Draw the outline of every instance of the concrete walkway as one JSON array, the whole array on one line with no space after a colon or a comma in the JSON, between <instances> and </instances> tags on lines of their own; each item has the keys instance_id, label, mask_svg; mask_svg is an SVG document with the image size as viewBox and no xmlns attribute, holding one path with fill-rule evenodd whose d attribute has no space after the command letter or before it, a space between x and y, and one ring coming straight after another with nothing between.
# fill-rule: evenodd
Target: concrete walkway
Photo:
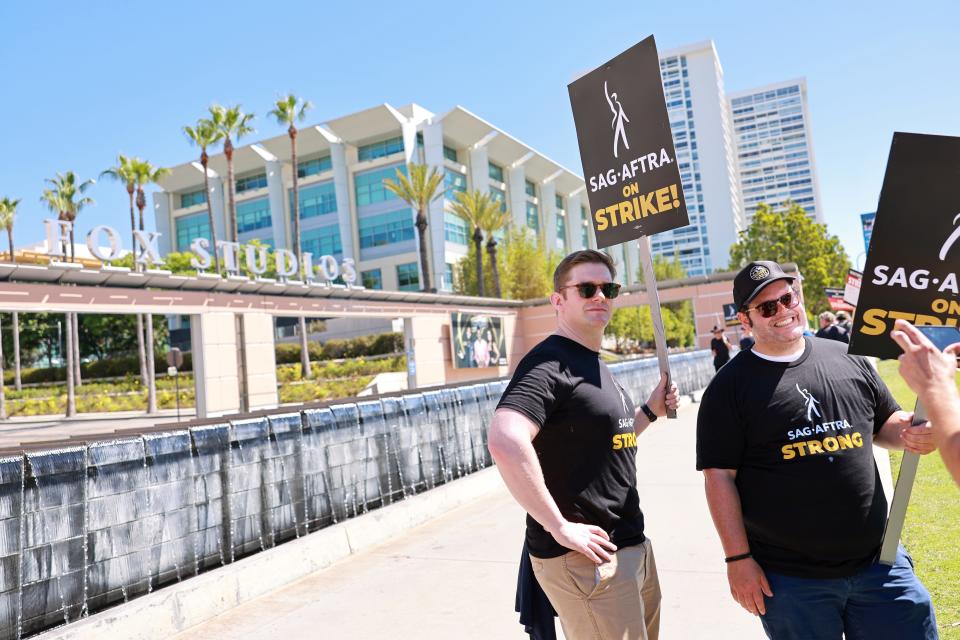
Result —
<instances>
[{"instance_id":1,"label":"concrete walkway","mask_svg":"<svg viewBox=\"0 0 960 640\"><path fill-rule=\"evenodd\" d=\"M355 640L390 638L426 640L526 638L513 610L517 563L522 543L523 513L503 488L417 528L383 545L350 558L175 636L175 640L234 640L344 638ZM664 597L661 636L667 640L748 640L765 638L758 621L735 604L728 592L722 553L704 499L701 475L694 470L694 448L697 405L680 408L678 421L659 420L640 440L638 459L640 497L654 545Z\"/></svg>"}]
</instances>

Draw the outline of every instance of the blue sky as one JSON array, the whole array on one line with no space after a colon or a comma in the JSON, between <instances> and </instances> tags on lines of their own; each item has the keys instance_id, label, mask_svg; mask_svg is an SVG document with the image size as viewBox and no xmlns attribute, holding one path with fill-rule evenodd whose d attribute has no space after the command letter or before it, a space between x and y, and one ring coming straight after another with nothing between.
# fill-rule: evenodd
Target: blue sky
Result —
<instances>
[{"instance_id":1,"label":"blue sky","mask_svg":"<svg viewBox=\"0 0 960 640\"><path fill-rule=\"evenodd\" d=\"M16 228L16 245L42 240L45 211L39 201L44 178L66 169L91 178L113 163L118 152L143 157L158 165L175 165L197 156L179 130L203 115L210 102L238 103L257 114L255 140L282 132L264 116L276 96L291 90L315 102L308 123L316 123L385 102L400 106L414 101L439 114L458 103L579 173L581 168L566 86L576 73L594 67L653 32L661 50L709 39L715 40L729 92L801 76L807 78L814 144L824 212L830 233L839 235L854 262L863 250L858 214L875 209L892 134L896 130L960 136L960 4L953 2L601 2L512 2L475 3L168 2L147 4L123 2L70 3L60 2L0 3L0 79L0 195L23 199ZM81 214L78 239L97 223L126 228L126 194L119 184L103 181L89 191L98 204Z\"/></svg>"}]
</instances>

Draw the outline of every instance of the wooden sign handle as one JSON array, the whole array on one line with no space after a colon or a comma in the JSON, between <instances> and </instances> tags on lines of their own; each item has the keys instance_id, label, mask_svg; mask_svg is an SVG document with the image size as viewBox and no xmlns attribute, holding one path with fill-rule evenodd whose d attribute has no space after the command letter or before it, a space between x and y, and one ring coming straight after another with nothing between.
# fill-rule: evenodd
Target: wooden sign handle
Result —
<instances>
[{"instance_id":1,"label":"wooden sign handle","mask_svg":"<svg viewBox=\"0 0 960 640\"><path fill-rule=\"evenodd\" d=\"M653 265L649 236L642 236L638 241L640 257L644 272L644 279L654 332L654 339L658 360L659 370L667 375L667 389L670 384L670 372L665 333ZM668 419L677 419L676 409L667 409L667 415Z\"/></svg>"}]
</instances>

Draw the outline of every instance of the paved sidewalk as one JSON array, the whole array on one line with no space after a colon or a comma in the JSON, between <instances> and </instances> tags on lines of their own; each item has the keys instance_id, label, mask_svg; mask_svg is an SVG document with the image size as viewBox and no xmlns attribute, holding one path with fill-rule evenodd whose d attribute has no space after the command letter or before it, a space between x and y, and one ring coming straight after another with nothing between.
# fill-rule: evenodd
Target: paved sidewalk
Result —
<instances>
[{"instance_id":1,"label":"paved sidewalk","mask_svg":"<svg viewBox=\"0 0 960 640\"><path fill-rule=\"evenodd\" d=\"M468 506L457 509L372 550L353 557L175 636L175 640L235 640L341 638L356 640L388 638L427 640L526 639L513 610L517 563L522 542L523 514L504 488ZM641 501L647 520L647 531L653 541L664 595L661 636L666 640L747 640L764 638L759 621L741 610L729 596L720 547L704 500L701 475L694 470L695 421L698 404L681 408L678 421L659 420L639 441L638 463Z\"/></svg>"}]
</instances>

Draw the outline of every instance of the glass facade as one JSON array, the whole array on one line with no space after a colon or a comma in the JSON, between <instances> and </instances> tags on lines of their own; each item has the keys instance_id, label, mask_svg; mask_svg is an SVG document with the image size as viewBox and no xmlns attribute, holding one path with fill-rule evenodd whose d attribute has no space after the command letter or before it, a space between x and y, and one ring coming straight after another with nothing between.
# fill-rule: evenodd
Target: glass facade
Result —
<instances>
[{"instance_id":1,"label":"glass facade","mask_svg":"<svg viewBox=\"0 0 960 640\"><path fill-rule=\"evenodd\" d=\"M502 167L492 162L489 162L488 173L490 178L499 182L504 182L504 176Z\"/></svg>"},{"instance_id":2,"label":"glass facade","mask_svg":"<svg viewBox=\"0 0 960 640\"><path fill-rule=\"evenodd\" d=\"M446 167L444 173L444 181L445 197L450 200L454 200L456 192L466 192L467 188L467 180L466 175Z\"/></svg>"},{"instance_id":3,"label":"glass facade","mask_svg":"<svg viewBox=\"0 0 960 640\"><path fill-rule=\"evenodd\" d=\"M338 225L329 225L318 228L307 230L301 232L301 250L304 252L310 252L316 257L327 255L331 255L339 258L342 254L342 247L339 229Z\"/></svg>"},{"instance_id":4,"label":"glass facade","mask_svg":"<svg viewBox=\"0 0 960 640\"><path fill-rule=\"evenodd\" d=\"M361 282L364 287L370 289L383 289L381 269L378 268L361 272Z\"/></svg>"},{"instance_id":5,"label":"glass facade","mask_svg":"<svg viewBox=\"0 0 960 640\"><path fill-rule=\"evenodd\" d=\"M298 162L298 177L302 178L318 174L332 169L332 161L329 155L318 158L305 160Z\"/></svg>"},{"instance_id":6,"label":"glass facade","mask_svg":"<svg viewBox=\"0 0 960 640\"><path fill-rule=\"evenodd\" d=\"M457 150L444 144L443 148L443 152L444 158L453 162L458 162Z\"/></svg>"},{"instance_id":7,"label":"glass facade","mask_svg":"<svg viewBox=\"0 0 960 640\"><path fill-rule=\"evenodd\" d=\"M402 164L397 164L367 172L356 174L354 178L356 201L358 207L396 199L395 195L386 188L382 182L386 179L396 180L398 169L406 176L406 167Z\"/></svg>"},{"instance_id":8,"label":"glass facade","mask_svg":"<svg viewBox=\"0 0 960 640\"><path fill-rule=\"evenodd\" d=\"M361 248L371 248L414 239L415 232L412 209L402 209L400 210L372 216L361 217L359 221L359 239Z\"/></svg>"},{"instance_id":9,"label":"glass facade","mask_svg":"<svg viewBox=\"0 0 960 640\"><path fill-rule=\"evenodd\" d=\"M398 285L398 289L402 291L418 291L420 287L417 262L402 264L396 266Z\"/></svg>"},{"instance_id":10,"label":"glass facade","mask_svg":"<svg viewBox=\"0 0 960 640\"><path fill-rule=\"evenodd\" d=\"M556 248L564 252L566 248L566 216L558 215L556 219Z\"/></svg>"},{"instance_id":11,"label":"glass facade","mask_svg":"<svg viewBox=\"0 0 960 640\"><path fill-rule=\"evenodd\" d=\"M581 226L581 242L583 248L589 248L589 222L585 221Z\"/></svg>"},{"instance_id":12,"label":"glass facade","mask_svg":"<svg viewBox=\"0 0 960 640\"><path fill-rule=\"evenodd\" d=\"M444 220L445 240L457 244L466 246L471 235L471 231L467 222L458 216L446 211Z\"/></svg>"},{"instance_id":13,"label":"glass facade","mask_svg":"<svg viewBox=\"0 0 960 640\"><path fill-rule=\"evenodd\" d=\"M299 191L299 200L300 218L304 219L337 212L336 197L334 183L331 181L323 183L301 187ZM289 206L292 212L293 202L293 189L288 190Z\"/></svg>"},{"instance_id":14,"label":"glass facade","mask_svg":"<svg viewBox=\"0 0 960 640\"><path fill-rule=\"evenodd\" d=\"M403 152L404 148L402 136L392 138L376 142L358 147L358 160L363 161L370 160L394 154Z\"/></svg>"},{"instance_id":15,"label":"glass facade","mask_svg":"<svg viewBox=\"0 0 960 640\"><path fill-rule=\"evenodd\" d=\"M532 197L536 197L536 187L535 183L529 180L525 180L525 191L526 195Z\"/></svg>"},{"instance_id":16,"label":"glass facade","mask_svg":"<svg viewBox=\"0 0 960 640\"><path fill-rule=\"evenodd\" d=\"M260 198L258 199L236 203L238 232L242 233L272 226L270 206L267 198Z\"/></svg>"},{"instance_id":17,"label":"glass facade","mask_svg":"<svg viewBox=\"0 0 960 640\"><path fill-rule=\"evenodd\" d=\"M200 189L194 191L183 193L179 195L180 203L180 208L188 208L199 204L206 203L206 193L204 189Z\"/></svg>"},{"instance_id":18,"label":"glass facade","mask_svg":"<svg viewBox=\"0 0 960 640\"><path fill-rule=\"evenodd\" d=\"M447 288L452 290L454 283L454 265L450 263L445 263L444 283Z\"/></svg>"},{"instance_id":19,"label":"glass facade","mask_svg":"<svg viewBox=\"0 0 960 640\"><path fill-rule=\"evenodd\" d=\"M265 172L236 179L236 193L241 193L249 190L265 188L267 187L267 177Z\"/></svg>"},{"instance_id":20,"label":"glass facade","mask_svg":"<svg viewBox=\"0 0 960 640\"><path fill-rule=\"evenodd\" d=\"M207 213L203 212L179 217L175 219L176 234L176 251L189 251L192 240L199 237L203 237L212 243L212 234L210 233L209 218Z\"/></svg>"},{"instance_id":21,"label":"glass facade","mask_svg":"<svg viewBox=\"0 0 960 640\"><path fill-rule=\"evenodd\" d=\"M556 209L561 211L564 210L564 201L563 196L559 195L555 195L555 205Z\"/></svg>"},{"instance_id":22,"label":"glass facade","mask_svg":"<svg viewBox=\"0 0 960 640\"><path fill-rule=\"evenodd\" d=\"M488 189L492 199L500 203L501 212L505 212L507 207L506 202L506 195L504 191L492 186Z\"/></svg>"},{"instance_id":23,"label":"glass facade","mask_svg":"<svg viewBox=\"0 0 960 640\"><path fill-rule=\"evenodd\" d=\"M804 113L804 93L800 83L760 90L732 98L731 103L746 221L750 221L760 203L765 203L777 211L785 211L791 201L800 204L813 219L818 219L812 159L809 154L810 147Z\"/></svg>"}]
</instances>

